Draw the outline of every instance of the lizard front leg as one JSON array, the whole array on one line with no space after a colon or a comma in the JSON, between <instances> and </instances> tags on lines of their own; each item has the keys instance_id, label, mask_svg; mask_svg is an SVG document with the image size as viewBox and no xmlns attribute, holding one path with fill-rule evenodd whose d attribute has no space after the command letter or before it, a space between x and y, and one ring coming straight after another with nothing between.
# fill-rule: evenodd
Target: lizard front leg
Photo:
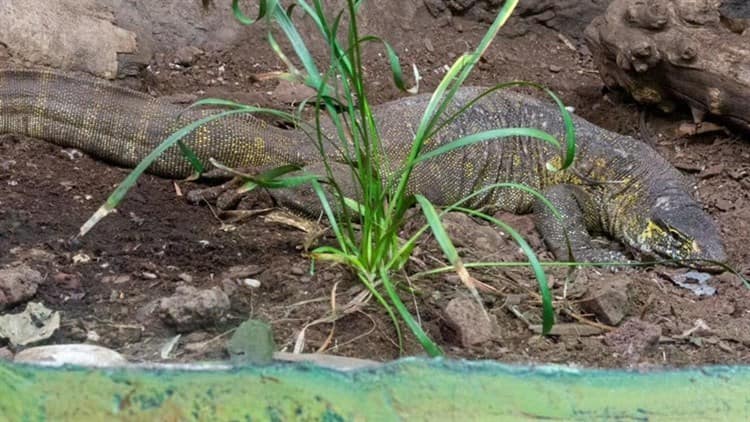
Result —
<instances>
[{"instance_id":1,"label":"lizard front leg","mask_svg":"<svg viewBox=\"0 0 750 422\"><path fill-rule=\"evenodd\" d=\"M579 262L626 262L627 258L621 252L602 248L593 244L591 233L602 232L598 206L581 187L570 185L556 185L545 190L543 194L561 214L562 218L558 219L548 207L540 200L535 201L534 211L537 228L547 244L557 259L566 261L570 259L565 234L567 232L573 259Z\"/></svg>"}]
</instances>

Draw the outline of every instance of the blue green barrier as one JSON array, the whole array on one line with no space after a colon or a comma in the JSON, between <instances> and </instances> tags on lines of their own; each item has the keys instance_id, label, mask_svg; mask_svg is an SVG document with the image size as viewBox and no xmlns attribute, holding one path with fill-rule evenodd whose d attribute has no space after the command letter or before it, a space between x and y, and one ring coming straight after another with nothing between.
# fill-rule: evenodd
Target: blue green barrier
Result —
<instances>
[{"instance_id":1,"label":"blue green barrier","mask_svg":"<svg viewBox=\"0 0 750 422\"><path fill-rule=\"evenodd\" d=\"M750 367L712 367L669 371L631 372L619 370L587 370L555 366L513 366L490 362L427 360L411 358L370 369L340 372L305 364L291 364L223 369L189 370L182 368L129 368L95 369L75 367L52 368L0 363L0 413L3 421L150 421L189 421L312 420L335 421L364 420L506 420L533 419L600 420L750 420Z\"/></svg>"}]
</instances>

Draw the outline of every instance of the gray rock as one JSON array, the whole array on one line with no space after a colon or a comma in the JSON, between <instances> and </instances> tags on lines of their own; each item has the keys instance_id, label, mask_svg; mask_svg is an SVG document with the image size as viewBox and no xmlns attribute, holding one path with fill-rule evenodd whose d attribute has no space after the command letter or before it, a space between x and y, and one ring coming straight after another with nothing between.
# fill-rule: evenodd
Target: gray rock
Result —
<instances>
[{"instance_id":1,"label":"gray rock","mask_svg":"<svg viewBox=\"0 0 750 422\"><path fill-rule=\"evenodd\" d=\"M228 296L218 287L210 289L200 290L190 286L179 286L173 296L161 299L157 311L160 318L167 324L174 327L179 332L187 332L197 328L213 325L221 319L229 309L230 303Z\"/></svg>"},{"instance_id":2,"label":"gray rock","mask_svg":"<svg viewBox=\"0 0 750 422\"><path fill-rule=\"evenodd\" d=\"M250 319L244 322L236 329L228 343L227 348L231 359L233 363L248 363L262 365L271 363L273 359L273 353L276 347L270 325L262 321Z\"/></svg>"},{"instance_id":3,"label":"gray rock","mask_svg":"<svg viewBox=\"0 0 750 422\"><path fill-rule=\"evenodd\" d=\"M595 315L599 321L612 326L618 325L626 316L629 308L629 303L628 292L629 280L622 278L615 278L614 276L607 279L598 280L597 283L590 285L587 296L579 303L582 309Z\"/></svg>"},{"instance_id":4,"label":"gray rock","mask_svg":"<svg viewBox=\"0 0 750 422\"><path fill-rule=\"evenodd\" d=\"M642 355L647 352L657 344L662 333L662 327L637 319L629 319L619 327L609 333L605 336L604 341L612 350L615 353L626 358L629 362L637 362Z\"/></svg>"},{"instance_id":5,"label":"gray rock","mask_svg":"<svg viewBox=\"0 0 750 422\"><path fill-rule=\"evenodd\" d=\"M37 271L23 264L0 270L0 310L4 309L9 306L28 300L36 294L38 286L42 281L42 275Z\"/></svg>"},{"instance_id":6,"label":"gray rock","mask_svg":"<svg viewBox=\"0 0 750 422\"><path fill-rule=\"evenodd\" d=\"M444 334L447 339L464 347L468 347L480 344L490 340L494 337L494 333L496 324L494 316L488 316L474 299L465 297L461 297L452 299L445 308L444 315L446 325L443 330Z\"/></svg>"},{"instance_id":7,"label":"gray rock","mask_svg":"<svg viewBox=\"0 0 750 422\"><path fill-rule=\"evenodd\" d=\"M0 316L0 338L7 338L12 345L20 346L32 344L47 339L53 335L60 325L60 313L49 309L40 303L30 302L22 313L4 315Z\"/></svg>"},{"instance_id":8,"label":"gray rock","mask_svg":"<svg viewBox=\"0 0 750 422\"><path fill-rule=\"evenodd\" d=\"M48 366L74 365L92 367L105 367L126 365L128 362L123 356L116 352L101 346L86 344L68 344L64 345L58 345L42 346L26 349L15 355L14 362L21 363L33 363Z\"/></svg>"},{"instance_id":9,"label":"gray rock","mask_svg":"<svg viewBox=\"0 0 750 422\"><path fill-rule=\"evenodd\" d=\"M120 65L117 54L135 53L137 48L136 34L113 24L114 17L98 3L93 0L65 0L46 2L42 8L37 0L14 0L5 2L0 10L0 45L6 46L11 56L33 63L64 69L71 69L86 72L110 79L118 75Z\"/></svg>"}]
</instances>

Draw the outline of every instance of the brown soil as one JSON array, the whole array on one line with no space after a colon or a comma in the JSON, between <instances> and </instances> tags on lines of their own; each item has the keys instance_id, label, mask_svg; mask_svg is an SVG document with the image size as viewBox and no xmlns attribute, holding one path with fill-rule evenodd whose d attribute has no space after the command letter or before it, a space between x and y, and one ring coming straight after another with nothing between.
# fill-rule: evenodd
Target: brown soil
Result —
<instances>
[{"instance_id":1,"label":"brown soil","mask_svg":"<svg viewBox=\"0 0 750 422\"><path fill-rule=\"evenodd\" d=\"M329 313L331 290L336 289L338 307L353 298L361 287L341 267L321 266L310 276L310 263L299 248L307 236L299 230L256 218L237 225L223 225L207 206L190 206L178 193L198 186L145 175L116 212L81 240L71 240L81 225L99 206L128 171L102 164L86 156L71 158L58 147L37 140L6 136L0 138L0 266L21 260L46 275L35 299L62 313L63 326L53 339L55 343L82 342L98 333L97 343L116 349L134 360L159 360L159 349L176 333L149 310L156 299L172 295L180 282L201 288L222 287L231 294L231 309L219 322L183 335L176 350L175 360L224 358L225 333L249 317L270 321L279 347L290 350L300 329ZM584 326L604 331L586 334L579 330L543 338L531 331L521 317L538 324L540 312L534 280L526 270L476 271L472 274L500 292L482 295L489 313L498 321L492 340L469 348L455 344L443 312L450 299L467 295L460 282L450 276L411 280L419 294L405 299L449 356L497 359L507 362L554 362L606 367L638 365L686 365L750 361L750 292L734 276L722 275L710 280L719 293L702 299L668 281L664 274L674 270L660 267L617 273L617 279L628 279L629 324L611 335L579 307L576 292L591 289L615 276L606 271L587 271L566 288L563 274L552 272L559 323L572 323L579 317ZM555 31L534 25L525 35L513 34L512 28L497 40L472 76L472 83L485 85L515 79L533 80L553 88L579 114L608 129L647 139L677 166L695 176L698 196L721 226L732 265L746 275L750 269L750 210L750 145L739 136L721 132L691 138L677 137L676 129L688 115L640 115L639 108L615 93L605 92L584 46L571 50ZM143 86L160 95L223 96L251 103L290 108L270 95L276 82L253 82L252 74L283 69L261 39L250 39L225 52L205 54L190 69L170 70L171 57L158 58ZM412 38L393 42L404 64L416 63L424 79L421 85L426 92L437 84L445 66L478 42L486 26L457 18L437 22L421 9L411 26ZM389 361L400 356L393 325L382 309L373 302L331 324L316 324L307 330L305 352L318 349L334 329L327 353ZM386 61L373 50L367 52L367 70L374 102L388 101L401 95L391 86ZM260 288L227 287L219 275L236 265L255 265ZM439 265L441 258L433 242L424 242L409 268L412 272ZM527 217L512 218L543 256L548 256ZM656 334L639 345L626 344L631 329L634 343L644 330L638 324L653 328ZM460 246L467 258L485 258L481 246L468 243ZM515 249L507 244L488 259L514 259ZM423 354L421 348L407 332L404 354ZM466 230L483 230L483 226L472 222ZM692 330L701 319L708 328ZM90 260L82 263L73 257L88 256ZM512 256L495 257L504 250Z\"/></svg>"}]
</instances>

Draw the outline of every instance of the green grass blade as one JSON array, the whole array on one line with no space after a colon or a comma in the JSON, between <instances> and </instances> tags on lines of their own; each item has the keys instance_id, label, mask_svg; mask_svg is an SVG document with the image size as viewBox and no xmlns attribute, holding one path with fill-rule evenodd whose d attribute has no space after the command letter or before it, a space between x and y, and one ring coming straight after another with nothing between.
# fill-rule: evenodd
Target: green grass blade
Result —
<instances>
[{"instance_id":1,"label":"green grass blade","mask_svg":"<svg viewBox=\"0 0 750 422\"><path fill-rule=\"evenodd\" d=\"M231 110L205 117L189 124L175 132L160 144L145 157L129 174L118 186L108 198L105 203L83 224L79 230L79 236L83 236L103 218L116 208L130 189L134 186L138 179L148 168L155 161L169 148L192 131L202 125L217 119L245 112L245 110Z\"/></svg>"},{"instance_id":2,"label":"green grass blade","mask_svg":"<svg viewBox=\"0 0 750 422\"><path fill-rule=\"evenodd\" d=\"M542 334L547 335L554 324L555 316L551 293L549 289L546 275L535 253L526 240L514 229L506 223L479 211L471 209L458 207L457 210L479 217L495 224L512 237L529 259L529 263L539 284L540 294L542 298L543 318L543 327Z\"/></svg>"},{"instance_id":3,"label":"green grass blade","mask_svg":"<svg viewBox=\"0 0 750 422\"><path fill-rule=\"evenodd\" d=\"M576 147L575 138L575 128L571 114L557 95L551 90L543 85L532 82L522 81L514 81L498 84L486 90L475 98L465 104L454 113L446 118L426 137L431 138L443 128L452 122L460 115L473 106L483 98L499 90L515 87L530 87L544 92L553 99L560 111L565 129L566 148L561 169L564 169L570 166L574 160ZM548 162L547 168L552 171L561 170L551 167Z\"/></svg>"},{"instance_id":4,"label":"green grass blade","mask_svg":"<svg viewBox=\"0 0 750 422\"><path fill-rule=\"evenodd\" d=\"M420 155L414 161L415 164L434 158L454 150L460 148L481 142L516 136L521 137L526 137L539 139L549 143L556 147L560 147L557 139L548 133L538 129L530 128L518 128L507 128L488 130L463 137L449 143L443 145L436 149Z\"/></svg>"},{"instance_id":5,"label":"green grass blade","mask_svg":"<svg viewBox=\"0 0 750 422\"><path fill-rule=\"evenodd\" d=\"M429 356L434 357L442 356L443 352L438 345L434 343L424 331L411 314L401 300L394 286L390 280L387 270L381 266L380 276L387 293L402 319L407 325L428 354Z\"/></svg>"},{"instance_id":6,"label":"green grass blade","mask_svg":"<svg viewBox=\"0 0 750 422\"><path fill-rule=\"evenodd\" d=\"M444 254L452 265L456 268L456 272L460 279L470 292L479 306L484 312L486 317L488 317L480 296L476 288L475 281L464 267L462 260L459 255L444 227L437 212L431 202L425 197L421 195L415 195L415 198L422 208L422 211L436 239Z\"/></svg>"},{"instance_id":7,"label":"green grass blade","mask_svg":"<svg viewBox=\"0 0 750 422\"><path fill-rule=\"evenodd\" d=\"M258 15L255 20L247 16L241 9L239 5L239 0L232 0L232 11L235 19L244 25L251 25L257 20L261 19L266 16L268 4L275 5L276 1L259 1L259 10Z\"/></svg>"}]
</instances>

